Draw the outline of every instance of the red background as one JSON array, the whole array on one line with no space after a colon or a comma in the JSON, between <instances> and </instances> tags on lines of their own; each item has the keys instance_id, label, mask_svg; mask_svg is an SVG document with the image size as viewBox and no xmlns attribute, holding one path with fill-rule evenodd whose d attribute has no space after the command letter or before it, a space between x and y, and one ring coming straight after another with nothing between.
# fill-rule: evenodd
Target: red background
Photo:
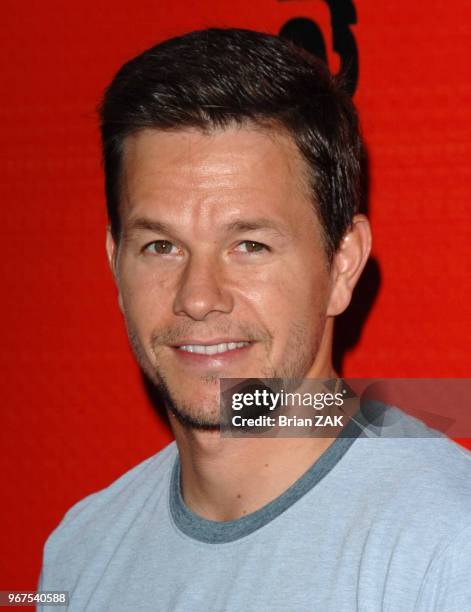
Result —
<instances>
[{"instance_id":1,"label":"red background","mask_svg":"<svg viewBox=\"0 0 471 612\"><path fill-rule=\"evenodd\" d=\"M0 57L2 79L1 116L1 301L2 337L1 368L2 410L0 431L2 486L0 589L35 589L44 540L73 502L104 486L167 443L172 436L154 414L128 346L104 252L105 215L96 109L102 91L122 62L161 39L204 26L235 26L277 32L290 17L312 17L322 28L329 50L332 46L328 6L323 0L189 1L50 0L46 2L3 1L0 22L3 51ZM471 4L466 0L420 2L356 0L358 23L352 27L359 49L360 78L355 100L360 111L371 163L370 213L375 236L374 253L381 275L380 289L357 344L344 358L345 377L468 377L471 308L468 257L471 238L469 215L471 139L470 134L471 102L470 58ZM338 67L338 57L330 51L329 60L333 72Z\"/></svg>"}]
</instances>

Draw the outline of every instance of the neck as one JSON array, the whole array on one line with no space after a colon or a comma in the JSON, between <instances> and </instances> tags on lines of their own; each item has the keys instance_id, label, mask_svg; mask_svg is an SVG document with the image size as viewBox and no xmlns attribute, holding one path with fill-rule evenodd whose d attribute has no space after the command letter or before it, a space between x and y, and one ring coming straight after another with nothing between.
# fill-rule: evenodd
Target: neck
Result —
<instances>
[{"instance_id":1,"label":"neck","mask_svg":"<svg viewBox=\"0 0 471 612\"><path fill-rule=\"evenodd\" d=\"M222 521L234 520L258 510L287 490L320 456L333 442L335 438L302 437L298 438L223 438L218 431L199 431L187 428L180 424L173 415L168 414L179 450L181 465L182 492L185 503L193 512L209 520ZM305 378L332 378L337 376L329 359L321 368L314 363Z\"/></svg>"},{"instance_id":2,"label":"neck","mask_svg":"<svg viewBox=\"0 0 471 612\"><path fill-rule=\"evenodd\" d=\"M233 520L256 511L283 493L315 462L334 440L333 438L221 438L219 432L190 432L183 435L176 434L181 463L182 485L183 497L187 506L195 513L210 520L221 521Z\"/></svg>"}]
</instances>

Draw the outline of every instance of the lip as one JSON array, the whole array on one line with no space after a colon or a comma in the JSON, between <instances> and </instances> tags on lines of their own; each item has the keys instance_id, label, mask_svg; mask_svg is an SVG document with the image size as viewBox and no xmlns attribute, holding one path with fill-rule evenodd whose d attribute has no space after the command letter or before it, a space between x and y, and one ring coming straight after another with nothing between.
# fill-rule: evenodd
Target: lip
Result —
<instances>
[{"instance_id":1,"label":"lip","mask_svg":"<svg viewBox=\"0 0 471 612\"><path fill-rule=\"evenodd\" d=\"M182 346L189 345L197 345L208 346L212 345L230 343L247 342L252 343L252 341L246 339L240 338L242 339L229 338L217 338L209 340L189 339L185 339L181 340L176 344L171 345L172 348L178 348Z\"/></svg>"}]
</instances>

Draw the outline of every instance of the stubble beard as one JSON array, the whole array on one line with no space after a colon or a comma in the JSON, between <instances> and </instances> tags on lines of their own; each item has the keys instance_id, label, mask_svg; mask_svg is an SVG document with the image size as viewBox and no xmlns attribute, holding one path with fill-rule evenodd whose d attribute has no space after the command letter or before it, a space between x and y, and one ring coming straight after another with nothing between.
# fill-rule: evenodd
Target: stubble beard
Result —
<instances>
[{"instance_id":1,"label":"stubble beard","mask_svg":"<svg viewBox=\"0 0 471 612\"><path fill-rule=\"evenodd\" d=\"M171 333L161 334L153 336L151 340L152 352L155 358L155 364L150 360L140 340L136 329L130 321L126 320L127 331L130 344L139 366L146 376L157 388L160 396L166 407L185 428L202 431L219 431L221 422L219 396L219 379L225 376L210 374L201 376L200 380L208 387L208 394L210 398L204 406L201 402L197 405L178 397L164 373L158 358L158 346L162 344L164 335L166 342ZM246 374L246 378L273 378L285 380L294 379L302 379L313 364L320 347L322 334L322 323L318 328L313 342L306 342L306 326L298 322L292 324L289 335L289 340L284 352L285 358L284 362L276 368L270 361L270 349L273 339L265 333L262 338L260 333L244 334L250 338L262 342L266 350L266 361L260 364L256 372Z\"/></svg>"}]
</instances>

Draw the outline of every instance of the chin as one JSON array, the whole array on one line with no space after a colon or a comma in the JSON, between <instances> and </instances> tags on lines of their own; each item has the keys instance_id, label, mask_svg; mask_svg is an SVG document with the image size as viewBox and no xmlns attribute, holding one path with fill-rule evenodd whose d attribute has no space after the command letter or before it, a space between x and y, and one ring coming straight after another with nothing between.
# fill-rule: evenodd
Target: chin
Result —
<instances>
[{"instance_id":1,"label":"chin","mask_svg":"<svg viewBox=\"0 0 471 612\"><path fill-rule=\"evenodd\" d=\"M217 409L211 408L207 410L201 410L201 406L197 407L189 406L183 406L177 402L173 401L170 401L166 404L168 409L180 424L187 428L203 431L220 431L220 412L218 405Z\"/></svg>"},{"instance_id":2,"label":"chin","mask_svg":"<svg viewBox=\"0 0 471 612\"><path fill-rule=\"evenodd\" d=\"M220 430L220 401L219 382L215 381L210 383L199 383L195 381L191 383L172 384L167 381L163 381L159 386L161 394L167 408L182 425L195 429L204 430ZM190 394L181 395L174 390L179 388L190 389L194 391Z\"/></svg>"},{"instance_id":3,"label":"chin","mask_svg":"<svg viewBox=\"0 0 471 612\"><path fill-rule=\"evenodd\" d=\"M203 415L192 415L188 413L173 409L170 409L170 411L178 422L185 428L195 431L203 431L218 432L221 430L219 419L208 418Z\"/></svg>"}]
</instances>

